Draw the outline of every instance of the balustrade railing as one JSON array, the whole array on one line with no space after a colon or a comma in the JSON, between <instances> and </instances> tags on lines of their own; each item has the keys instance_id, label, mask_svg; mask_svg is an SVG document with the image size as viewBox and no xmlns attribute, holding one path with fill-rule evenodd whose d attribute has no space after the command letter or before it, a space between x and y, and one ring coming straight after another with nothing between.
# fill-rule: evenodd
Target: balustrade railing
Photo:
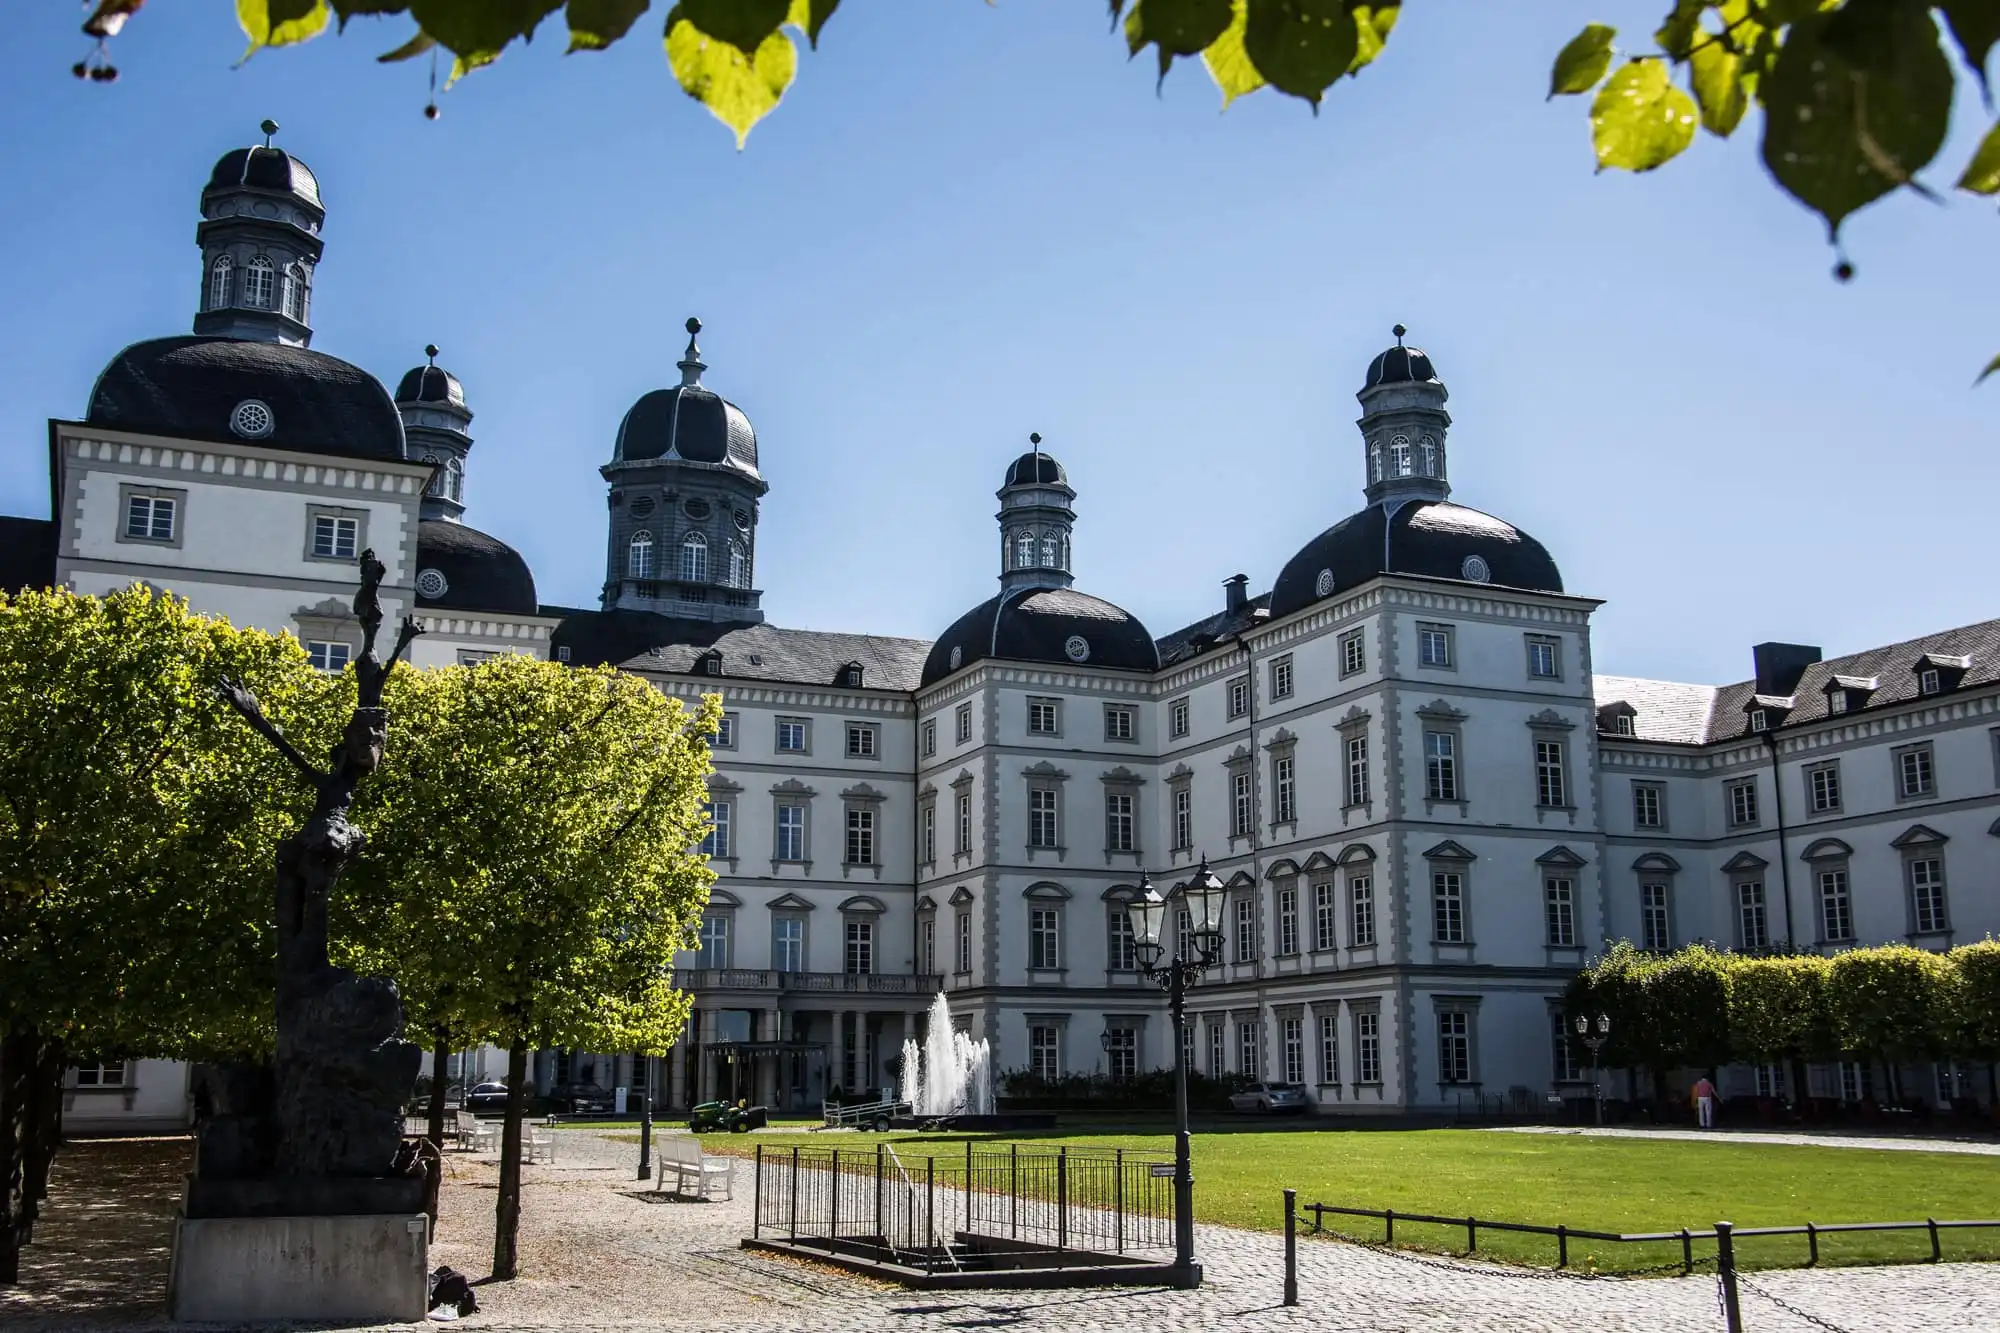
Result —
<instances>
[{"instance_id":1,"label":"balustrade railing","mask_svg":"<svg viewBox=\"0 0 2000 1333\"><path fill-rule=\"evenodd\" d=\"M694 991L734 990L810 993L930 996L942 989L943 977L935 974L857 974L822 972L792 972L770 969L694 968L674 970L673 981L678 988Z\"/></svg>"}]
</instances>

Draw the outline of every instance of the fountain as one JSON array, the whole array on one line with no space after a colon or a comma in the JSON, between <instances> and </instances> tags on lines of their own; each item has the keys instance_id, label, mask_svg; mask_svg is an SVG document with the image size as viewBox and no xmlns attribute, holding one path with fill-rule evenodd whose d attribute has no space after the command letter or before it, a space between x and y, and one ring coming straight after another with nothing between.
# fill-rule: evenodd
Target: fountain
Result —
<instances>
[{"instance_id":1,"label":"fountain","mask_svg":"<svg viewBox=\"0 0 2000 1333\"><path fill-rule=\"evenodd\" d=\"M983 1038L975 1039L955 1029L945 994L939 992L930 1007L922 1044L914 1038L905 1039L902 1054L900 1096L918 1117L992 1115L995 1109L989 1042Z\"/></svg>"}]
</instances>

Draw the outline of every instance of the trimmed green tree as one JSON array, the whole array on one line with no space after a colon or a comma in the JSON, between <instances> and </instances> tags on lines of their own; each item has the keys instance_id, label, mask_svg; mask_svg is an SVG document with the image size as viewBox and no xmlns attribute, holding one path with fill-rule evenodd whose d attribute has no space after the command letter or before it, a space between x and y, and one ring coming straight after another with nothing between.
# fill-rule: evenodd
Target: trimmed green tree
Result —
<instances>
[{"instance_id":1,"label":"trimmed green tree","mask_svg":"<svg viewBox=\"0 0 2000 1333\"><path fill-rule=\"evenodd\" d=\"M1807 1061L1832 1058L1839 1052L1828 997L1830 961L1818 955L1730 957L1729 961L1729 1045L1736 1056L1766 1062L1786 1062L1790 1067L1794 1086L1802 1098L1808 1085L1805 1067Z\"/></svg>"},{"instance_id":2,"label":"trimmed green tree","mask_svg":"<svg viewBox=\"0 0 2000 1333\"><path fill-rule=\"evenodd\" d=\"M1950 1026L1956 1010L1957 972L1943 955L1903 945L1851 950L1831 958L1828 977L1829 1010L1837 1040L1845 1051L1876 1057L1887 1066L1893 1103L1901 1105L1902 1095L1898 1065L1903 1059L1935 1057L1948 1047Z\"/></svg>"},{"instance_id":3,"label":"trimmed green tree","mask_svg":"<svg viewBox=\"0 0 2000 1333\"><path fill-rule=\"evenodd\" d=\"M2000 941L1990 939L1954 949L1946 956L1957 974L1952 1049L1961 1057L1981 1061L1987 1065L1989 1100L1996 1115L2000 1117Z\"/></svg>"}]
</instances>

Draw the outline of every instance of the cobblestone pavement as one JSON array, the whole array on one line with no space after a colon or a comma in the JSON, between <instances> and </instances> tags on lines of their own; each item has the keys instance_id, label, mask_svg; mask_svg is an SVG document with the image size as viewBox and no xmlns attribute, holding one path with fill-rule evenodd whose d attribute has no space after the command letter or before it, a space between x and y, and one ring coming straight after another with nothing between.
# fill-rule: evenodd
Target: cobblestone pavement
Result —
<instances>
[{"instance_id":1,"label":"cobblestone pavement","mask_svg":"<svg viewBox=\"0 0 2000 1333\"><path fill-rule=\"evenodd\" d=\"M1933 1152L2000 1156L2000 1141L1993 1138L1877 1136L1808 1131L1775 1131L1725 1128L1713 1130L1658 1128L1526 1125L1482 1127L1483 1132L1545 1134L1616 1138L1665 1139L1730 1143L1764 1143L1818 1147Z\"/></svg>"},{"instance_id":2,"label":"cobblestone pavement","mask_svg":"<svg viewBox=\"0 0 2000 1333\"><path fill-rule=\"evenodd\" d=\"M1713 1277L1596 1281L1431 1258L1410 1258L1322 1239L1300 1239L1300 1306L1281 1306L1282 1238L1220 1227L1199 1228L1198 1247L1208 1280L1194 1293L1145 1289L1026 1293L912 1292L737 1248L752 1216L747 1162L740 1171L733 1201L698 1203L655 1193L632 1180L636 1147L580 1130L558 1134L558 1162L528 1168L518 1281L480 1287L481 1312L462 1321L466 1328L561 1333L648 1328L725 1333L867 1333L1018 1328L1063 1333L1174 1329L1334 1333L1671 1333L1722 1330ZM1758 1274L1755 1283L1845 1333L1965 1333L1993 1328L2000 1303L2000 1266L1946 1265ZM491 1161L453 1157L433 1262L483 1275L490 1259L494 1170ZM0 1301L0 1325L14 1329L161 1329L159 1318L28 1317ZM1755 1333L1808 1333L1814 1326L1744 1291L1745 1327Z\"/></svg>"}]
</instances>

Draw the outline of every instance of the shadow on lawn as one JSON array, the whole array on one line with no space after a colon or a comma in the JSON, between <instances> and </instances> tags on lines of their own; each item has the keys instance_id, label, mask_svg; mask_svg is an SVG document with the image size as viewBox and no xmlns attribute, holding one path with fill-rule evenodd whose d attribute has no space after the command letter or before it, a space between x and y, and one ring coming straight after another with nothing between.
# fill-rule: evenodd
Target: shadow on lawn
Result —
<instances>
[{"instance_id":1,"label":"shadow on lawn","mask_svg":"<svg viewBox=\"0 0 2000 1333\"><path fill-rule=\"evenodd\" d=\"M17 1287L0 1288L0 1318L39 1317L48 1318L158 1315L163 1312L169 1273L173 1221L192 1160L192 1139L179 1136L170 1138L74 1141L62 1148L53 1167L49 1196L31 1244L22 1251L21 1282Z\"/></svg>"}]
</instances>

